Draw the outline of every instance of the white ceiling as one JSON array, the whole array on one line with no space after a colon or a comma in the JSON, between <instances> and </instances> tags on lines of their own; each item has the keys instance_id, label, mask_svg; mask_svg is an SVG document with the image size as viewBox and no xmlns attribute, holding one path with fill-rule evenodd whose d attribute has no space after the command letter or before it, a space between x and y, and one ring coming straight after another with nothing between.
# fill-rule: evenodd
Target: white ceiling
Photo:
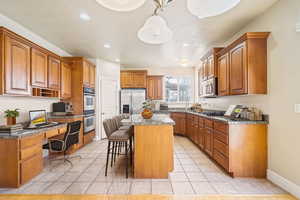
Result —
<instances>
[{"instance_id":1,"label":"white ceiling","mask_svg":"<svg viewBox=\"0 0 300 200\"><path fill-rule=\"evenodd\" d=\"M18 22L64 50L75 56L84 56L92 58L102 58L110 61L121 60L121 64L130 67L171 67L179 66L182 59L187 60L190 66L194 65L199 62L200 57L208 47L214 44L219 44L228 39L254 18L262 13L271 6L278 0L241 0L240 4L230 11L222 15L201 20L189 13L186 7L186 0L176 0L163 12L163 17L167 20L170 27L174 32L174 37L172 41L163 45L147 45L138 40L137 35L138 30L149 16L153 13L154 7L154 3L149 0L139 9L129 12L117 12L111 11L102 7L94 0L0 0L0 12ZM80 13L86 13L91 17L91 21L84 21L79 18ZM110 49L102 47L107 43L112 44ZM184 48L183 43L188 43L189 45Z\"/></svg>"}]
</instances>

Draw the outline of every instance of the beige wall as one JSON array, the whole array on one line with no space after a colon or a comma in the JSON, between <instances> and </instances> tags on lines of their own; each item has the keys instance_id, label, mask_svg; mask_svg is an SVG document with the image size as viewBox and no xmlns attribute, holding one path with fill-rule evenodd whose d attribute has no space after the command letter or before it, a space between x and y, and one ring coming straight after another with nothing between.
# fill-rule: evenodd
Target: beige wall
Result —
<instances>
[{"instance_id":1,"label":"beige wall","mask_svg":"<svg viewBox=\"0 0 300 200\"><path fill-rule=\"evenodd\" d=\"M279 0L272 8L249 24L234 37L235 39L243 33L253 31L268 31L273 32L268 40L268 84L269 90L268 95L264 96L225 97L212 100L204 100L210 104L222 104L223 108L231 104L235 104L240 103L250 105L254 105L260 108L266 113L270 115L270 121L268 137L269 153L269 169L300 186L300 130L299 126L300 120L300 114L294 113L294 108L295 104L300 104L300 64L298 59L300 58L300 33L296 33L296 24L300 22L300 0Z\"/></svg>"},{"instance_id":2,"label":"beige wall","mask_svg":"<svg viewBox=\"0 0 300 200\"><path fill-rule=\"evenodd\" d=\"M28 119L28 110L43 109L50 111L51 109L51 104L60 100L56 99L48 99L28 97L8 97L0 96L0 125L6 124L6 119L4 119L4 111L8 109L13 109L20 108L20 116L17 120L17 122L22 122ZM48 42L39 36L32 32L27 29L16 22L0 14L0 26L3 26L21 35L45 48L50 50L61 56L71 56L68 53Z\"/></svg>"}]
</instances>

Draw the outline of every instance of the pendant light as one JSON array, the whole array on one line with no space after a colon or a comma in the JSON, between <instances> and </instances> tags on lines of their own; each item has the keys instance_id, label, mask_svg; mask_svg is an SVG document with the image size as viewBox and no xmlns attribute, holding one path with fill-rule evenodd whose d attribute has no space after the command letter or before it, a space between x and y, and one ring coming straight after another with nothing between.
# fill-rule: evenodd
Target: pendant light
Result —
<instances>
[{"instance_id":1,"label":"pendant light","mask_svg":"<svg viewBox=\"0 0 300 200\"><path fill-rule=\"evenodd\" d=\"M96 0L100 5L104 6L104 7L109 9L115 11L125 12L134 10L142 6L146 1L147 0Z\"/></svg>"},{"instance_id":2,"label":"pendant light","mask_svg":"<svg viewBox=\"0 0 300 200\"><path fill-rule=\"evenodd\" d=\"M194 15L201 19L205 18L219 15L224 13L228 11L236 6L240 3L240 0L187 0L187 6L189 11Z\"/></svg>"},{"instance_id":3,"label":"pendant light","mask_svg":"<svg viewBox=\"0 0 300 200\"><path fill-rule=\"evenodd\" d=\"M156 8L153 15L149 18L148 18L143 26L138 32L138 38L145 43L150 44L162 44L167 42L171 40L173 36L173 31L169 28L165 19L159 15L159 11L163 12L163 9L173 0L154 0L156 4Z\"/></svg>"}]
</instances>

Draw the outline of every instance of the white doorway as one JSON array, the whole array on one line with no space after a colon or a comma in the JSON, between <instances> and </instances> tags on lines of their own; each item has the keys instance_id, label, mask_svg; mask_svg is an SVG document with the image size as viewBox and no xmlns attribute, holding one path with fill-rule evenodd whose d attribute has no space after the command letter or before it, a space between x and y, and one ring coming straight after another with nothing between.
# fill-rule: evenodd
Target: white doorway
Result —
<instances>
[{"instance_id":1,"label":"white doorway","mask_svg":"<svg viewBox=\"0 0 300 200\"><path fill-rule=\"evenodd\" d=\"M103 77L102 81L101 79L101 125L104 120L110 118L114 117L114 116L118 115L119 111L119 100L118 81L116 80L107 79ZM100 126L101 128L101 133L100 135L101 139L107 138L102 125Z\"/></svg>"}]
</instances>

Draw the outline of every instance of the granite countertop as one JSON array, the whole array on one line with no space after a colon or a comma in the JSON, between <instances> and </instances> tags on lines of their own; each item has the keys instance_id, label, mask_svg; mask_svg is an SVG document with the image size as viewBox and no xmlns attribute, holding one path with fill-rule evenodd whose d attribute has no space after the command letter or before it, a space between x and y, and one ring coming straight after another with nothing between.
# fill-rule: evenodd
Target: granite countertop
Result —
<instances>
[{"instance_id":1,"label":"granite countertop","mask_svg":"<svg viewBox=\"0 0 300 200\"><path fill-rule=\"evenodd\" d=\"M164 114L154 114L152 118L150 119L145 119L139 114L134 114L136 115L131 115L129 119L126 119L122 120L122 124L127 125L140 125L144 126L147 125L175 125L175 123L168 115Z\"/></svg>"},{"instance_id":2,"label":"granite countertop","mask_svg":"<svg viewBox=\"0 0 300 200\"><path fill-rule=\"evenodd\" d=\"M50 119L71 119L83 117L85 115L52 115L51 113L49 114L48 114L47 118Z\"/></svg>"},{"instance_id":3,"label":"granite countertop","mask_svg":"<svg viewBox=\"0 0 300 200\"><path fill-rule=\"evenodd\" d=\"M30 136L51 130L65 127L68 124L64 123L59 123L59 124L54 126L42 128L36 129L25 129L16 133L11 134L7 133L8 134L2 133L0 133L0 139L16 139Z\"/></svg>"},{"instance_id":4,"label":"granite countertop","mask_svg":"<svg viewBox=\"0 0 300 200\"><path fill-rule=\"evenodd\" d=\"M192 114L203 117L209 119L220 121L231 125L248 124L269 124L269 122L265 120L266 121L254 121L238 119L230 119L226 117L220 116L210 116L203 114L191 111L191 110L179 109L171 109L173 110L163 111L161 112L163 113L169 113L176 112ZM156 112L159 113L161 113L160 112Z\"/></svg>"}]
</instances>

